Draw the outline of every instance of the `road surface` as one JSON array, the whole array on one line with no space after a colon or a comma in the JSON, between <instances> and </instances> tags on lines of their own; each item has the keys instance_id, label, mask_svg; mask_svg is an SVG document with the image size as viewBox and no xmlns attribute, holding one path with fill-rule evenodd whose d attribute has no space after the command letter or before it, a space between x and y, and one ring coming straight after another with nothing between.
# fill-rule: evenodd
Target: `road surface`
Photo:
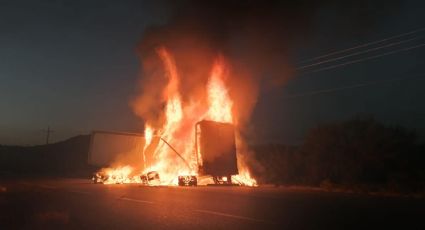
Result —
<instances>
[{"instance_id":1,"label":"road surface","mask_svg":"<svg viewBox=\"0 0 425 230\"><path fill-rule=\"evenodd\" d=\"M147 187L137 185L109 185L91 184L89 180L73 179L58 179L16 180L0 181L0 229L381 229L385 228L414 229L425 229L423 218L425 213L425 199L396 197L382 197L341 193L333 193L304 189L296 189L265 187L252 188L248 187Z\"/></svg>"}]
</instances>

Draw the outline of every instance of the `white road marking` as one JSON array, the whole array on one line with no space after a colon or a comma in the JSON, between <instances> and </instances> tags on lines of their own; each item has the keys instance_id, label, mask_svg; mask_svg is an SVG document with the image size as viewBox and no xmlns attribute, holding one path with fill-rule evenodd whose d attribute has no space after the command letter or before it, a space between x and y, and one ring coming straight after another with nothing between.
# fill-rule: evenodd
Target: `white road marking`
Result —
<instances>
[{"instance_id":1,"label":"white road marking","mask_svg":"<svg viewBox=\"0 0 425 230\"><path fill-rule=\"evenodd\" d=\"M227 217L237 219L252 221L257 222L269 223L273 224L273 222L264 220L247 217L241 216L225 213L212 211L206 210L193 210L193 211L201 213L209 214L214 215Z\"/></svg>"},{"instance_id":2,"label":"white road marking","mask_svg":"<svg viewBox=\"0 0 425 230\"><path fill-rule=\"evenodd\" d=\"M139 203L154 204L154 202L143 200L134 199L125 197L121 197L118 199L122 200L134 202Z\"/></svg>"}]
</instances>

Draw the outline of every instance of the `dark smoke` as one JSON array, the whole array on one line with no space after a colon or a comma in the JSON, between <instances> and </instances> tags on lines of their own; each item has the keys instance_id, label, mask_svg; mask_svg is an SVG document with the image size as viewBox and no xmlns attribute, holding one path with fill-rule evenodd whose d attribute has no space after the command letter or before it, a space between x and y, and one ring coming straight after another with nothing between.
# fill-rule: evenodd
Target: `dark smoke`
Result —
<instances>
[{"instance_id":1,"label":"dark smoke","mask_svg":"<svg viewBox=\"0 0 425 230\"><path fill-rule=\"evenodd\" d=\"M142 85L142 95L135 100L135 112L147 121L158 118L163 105L159 104L162 89L165 83L161 66L154 50L159 46L165 46L174 54L181 79L181 92L184 100L188 101L194 96L199 97L206 82L211 65L218 54L222 54L231 65L231 77L227 83L230 89L230 93L235 102L236 109L241 127L247 122L258 97L260 87L281 86L294 76L293 64L290 58L290 52L302 45L314 42L308 38L316 21L317 12L322 8L331 6L336 18L343 16L353 17L339 34L354 35L360 35L371 30L378 17L388 14L399 5L399 1L368 1L364 0L356 1L335 1L329 0L321 1L306 0L302 1L171 1L165 5L169 7L170 15L168 20L164 25L152 27L146 31L138 49L143 64Z\"/></svg>"}]
</instances>

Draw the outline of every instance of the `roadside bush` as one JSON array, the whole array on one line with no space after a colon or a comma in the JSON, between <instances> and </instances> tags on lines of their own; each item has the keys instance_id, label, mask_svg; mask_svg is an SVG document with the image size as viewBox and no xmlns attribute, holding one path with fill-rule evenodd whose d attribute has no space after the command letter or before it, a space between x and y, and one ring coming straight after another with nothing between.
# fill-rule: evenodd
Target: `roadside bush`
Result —
<instances>
[{"instance_id":1,"label":"roadside bush","mask_svg":"<svg viewBox=\"0 0 425 230\"><path fill-rule=\"evenodd\" d=\"M339 187L351 188L355 190L369 190L378 191L383 189L400 192L412 192L423 191L425 187L425 150L424 145L418 143L417 136L414 132L401 127L386 126L372 119L356 119L345 122L321 125L312 129L307 133L304 143L299 146L290 146L271 144L254 147L257 159L265 168L263 175L257 175L262 183L312 185L326 188Z\"/></svg>"}]
</instances>

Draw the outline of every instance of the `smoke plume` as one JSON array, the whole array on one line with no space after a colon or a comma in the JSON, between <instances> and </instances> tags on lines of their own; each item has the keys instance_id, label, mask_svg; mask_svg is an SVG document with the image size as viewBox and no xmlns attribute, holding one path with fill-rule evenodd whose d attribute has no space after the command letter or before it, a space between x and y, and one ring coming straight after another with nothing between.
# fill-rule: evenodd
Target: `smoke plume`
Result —
<instances>
[{"instance_id":1,"label":"smoke plume","mask_svg":"<svg viewBox=\"0 0 425 230\"><path fill-rule=\"evenodd\" d=\"M323 6L332 5L336 15L353 15L352 24L347 26L347 33L353 33L352 30L368 31L376 20L373 16L364 17L368 11L374 12L381 4L364 1L344 1L344 4L330 0L319 1L304 0L300 1L171 1L165 4L169 8L170 16L165 24L148 28L145 32L138 49L143 69L141 84L141 93L132 103L135 113L145 120L156 121L159 127L163 121L161 114L164 105L161 99L161 92L166 83L163 67L155 50L160 46L166 47L174 56L181 81L180 90L183 102L189 102L194 97L204 97L203 92L214 59L220 54L229 65L230 73L226 83L234 103L239 129L243 129L249 120L252 111L258 99L260 87L280 86L293 76L293 66L288 57L291 46L308 43L308 37L318 10ZM390 8L396 8L398 1L393 1Z\"/></svg>"}]
</instances>

